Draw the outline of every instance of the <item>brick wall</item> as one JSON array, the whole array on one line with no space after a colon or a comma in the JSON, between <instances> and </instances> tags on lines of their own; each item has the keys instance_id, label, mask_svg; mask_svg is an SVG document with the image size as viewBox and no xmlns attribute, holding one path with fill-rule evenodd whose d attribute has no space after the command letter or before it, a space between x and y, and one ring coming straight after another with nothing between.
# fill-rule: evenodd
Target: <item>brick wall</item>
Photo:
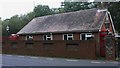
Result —
<instances>
[{"instance_id":1,"label":"brick wall","mask_svg":"<svg viewBox=\"0 0 120 68\"><path fill-rule=\"evenodd\" d=\"M59 40L46 41L40 40L30 41L26 41L21 40L17 41L5 41L8 43L4 43L3 46L2 50L4 50L1 52L9 54L16 54L25 55L29 55L44 56L49 56L64 57L78 58L91 59L96 59L96 41L94 40L89 40L85 41L77 40L71 41L73 40L69 41ZM31 43L33 44L31 47ZM27 45L25 44L29 44ZM30 44L30 47L29 45Z\"/></svg>"}]
</instances>

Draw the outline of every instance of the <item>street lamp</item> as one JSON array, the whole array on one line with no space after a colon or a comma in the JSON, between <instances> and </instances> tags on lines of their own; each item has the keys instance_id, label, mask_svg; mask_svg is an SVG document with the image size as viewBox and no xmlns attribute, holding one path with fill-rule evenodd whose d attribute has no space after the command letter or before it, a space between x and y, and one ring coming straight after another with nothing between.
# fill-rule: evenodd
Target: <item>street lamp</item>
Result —
<instances>
[{"instance_id":1,"label":"street lamp","mask_svg":"<svg viewBox=\"0 0 120 68\"><path fill-rule=\"evenodd\" d=\"M6 30L9 37L9 31L10 27L7 25Z\"/></svg>"},{"instance_id":2,"label":"street lamp","mask_svg":"<svg viewBox=\"0 0 120 68\"><path fill-rule=\"evenodd\" d=\"M7 24L6 30L9 32L9 26Z\"/></svg>"}]
</instances>

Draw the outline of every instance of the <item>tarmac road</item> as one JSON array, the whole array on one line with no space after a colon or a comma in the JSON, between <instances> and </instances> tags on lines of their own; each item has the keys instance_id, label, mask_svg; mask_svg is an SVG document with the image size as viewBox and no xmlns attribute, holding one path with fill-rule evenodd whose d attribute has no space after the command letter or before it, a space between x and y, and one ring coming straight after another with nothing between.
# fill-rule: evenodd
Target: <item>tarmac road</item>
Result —
<instances>
[{"instance_id":1,"label":"tarmac road","mask_svg":"<svg viewBox=\"0 0 120 68\"><path fill-rule=\"evenodd\" d=\"M107 61L97 60L93 60L79 59L73 59L59 58L44 57L39 57L29 56L15 55L2 54L2 64L0 63L2 66L118 66L118 62L114 61Z\"/></svg>"}]
</instances>

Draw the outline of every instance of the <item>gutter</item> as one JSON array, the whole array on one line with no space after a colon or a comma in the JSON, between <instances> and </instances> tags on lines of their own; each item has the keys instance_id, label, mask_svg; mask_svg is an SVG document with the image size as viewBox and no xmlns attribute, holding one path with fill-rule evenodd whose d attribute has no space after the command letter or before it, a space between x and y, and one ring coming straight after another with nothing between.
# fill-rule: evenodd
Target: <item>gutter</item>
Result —
<instances>
[{"instance_id":1,"label":"gutter","mask_svg":"<svg viewBox=\"0 0 120 68\"><path fill-rule=\"evenodd\" d=\"M57 31L45 32L39 32L27 33L18 33L16 34L20 35L33 34L39 34L52 33L70 33L68 32L75 33L88 33L95 32L99 32L99 29L95 29L93 30L79 30L67 31Z\"/></svg>"}]
</instances>

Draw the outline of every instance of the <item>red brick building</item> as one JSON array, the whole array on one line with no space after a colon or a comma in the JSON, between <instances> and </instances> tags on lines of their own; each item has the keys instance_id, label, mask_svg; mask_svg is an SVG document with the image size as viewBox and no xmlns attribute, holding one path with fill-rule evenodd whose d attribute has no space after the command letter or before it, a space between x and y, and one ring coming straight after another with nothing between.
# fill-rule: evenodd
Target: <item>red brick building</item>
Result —
<instances>
[{"instance_id":1,"label":"red brick building","mask_svg":"<svg viewBox=\"0 0 120 68\"><path fill-rule=\"evenodd\" d=\"M96 55L101 56L105 56L105 55L104 36L108 34L106 33L110 33L114 35L115 31L112 19L109 11L105 9L101 9L93 8L95 9L80 10L80 11L64 13L51 15L39 17L35 18L31 21L22 29L17 33L19 36L18 40L16 41L12 41L11 46L15 49L10 50L11 48L6 49L11 51L12 52L16 50L20 49L22 50L16 53L25 54L25 52L30 55L31 55L31 53L35 55L46 56L54 56L71 57L88 58L95 59L96 57ZM25 48L29 48L28 49L29 52L26 51Z\"/></svg>"}]
</instances>

